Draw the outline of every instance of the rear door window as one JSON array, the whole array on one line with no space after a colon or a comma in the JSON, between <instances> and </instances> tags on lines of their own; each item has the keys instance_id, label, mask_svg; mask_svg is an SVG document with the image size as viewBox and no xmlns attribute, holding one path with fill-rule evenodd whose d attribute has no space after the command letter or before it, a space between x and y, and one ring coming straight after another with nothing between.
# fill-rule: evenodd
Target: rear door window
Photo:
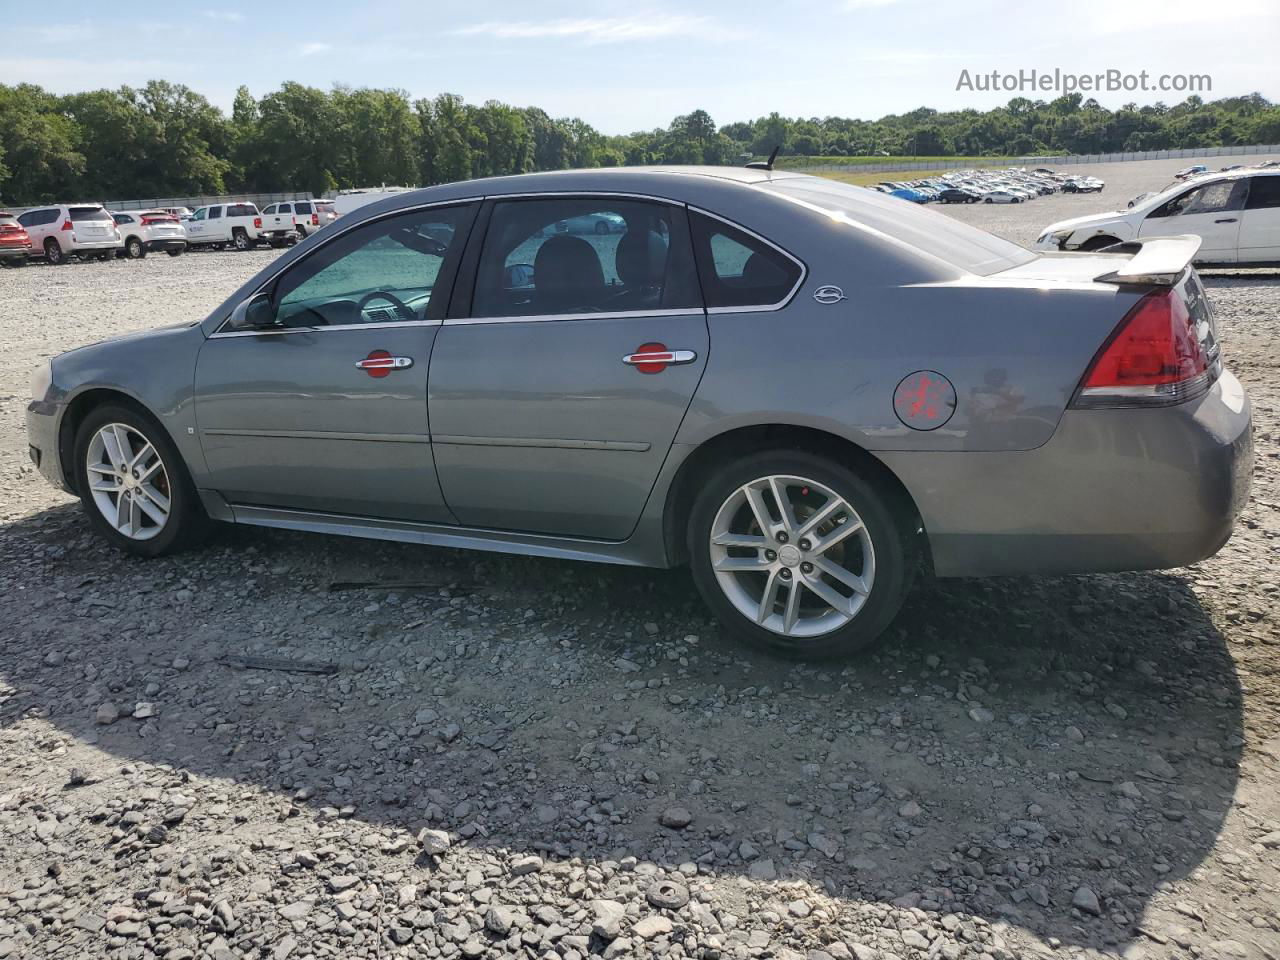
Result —
<instances>
[{"instance_id":1,"label":"rear door window","mask_svg":"<svg viewBox=\"0 0 1280 960\"><path fill-rule=\"evenodd\" d=\"M1250 182L1250 188L1245 209L1270 209L1280 207L1280 176L1271 175L1254 177Z\"/></svg>"},{"instance_id":2,"label":"rear door window","mask_svg":"<svg viewBox=\"0 0 1280 960\"><path fill-rule=\"evenodd\" d=\"M532 200L508 200L495 202L477 269L472 315L478 317L553 316L701 309L685 211L669 204L609 197L558 197Z\"/></svg>"},{"instance_id":3,"label":"rear door window","mask_svg":"<svg viewBox=\"0 0 1280 960\"><path fill-rule=\"evenodd\" d=\"M707 308L769 307L779 305L787 300L803 276L803 268L797 260L768 243L718 219L692 212L691 223L699 274Z\"/></svg>"}]
</instances>

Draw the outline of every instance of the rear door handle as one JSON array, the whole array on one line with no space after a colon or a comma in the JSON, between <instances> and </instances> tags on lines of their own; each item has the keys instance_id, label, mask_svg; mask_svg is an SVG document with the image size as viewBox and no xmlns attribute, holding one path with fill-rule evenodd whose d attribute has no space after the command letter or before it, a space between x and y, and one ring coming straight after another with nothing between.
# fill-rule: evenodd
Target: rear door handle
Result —
<instances>
[{"instance_id":1,"label":"rear door handle","mask_svg":"<svg viewBox=\"0 0 1280 960\"><path fill-rule=\"evenodd\" d=\"M674 350L672 351L645 351L627 355L622 359L625 364L636 366L644 364L680 365L695 362L697 354L693 351L685 350Z\"/></svg>"},{"instance_id":2,"label":"rear door handle","mask_svg":"<svg viewBox=\"0 0 1280 960\"><path fill-rule=\"evenodd\" d=\"M1237 222L1237 218L1225 218L1223 219L1218 219L1214 221L1215 224L1232 223Z\"/></svg>"}]
</instances>

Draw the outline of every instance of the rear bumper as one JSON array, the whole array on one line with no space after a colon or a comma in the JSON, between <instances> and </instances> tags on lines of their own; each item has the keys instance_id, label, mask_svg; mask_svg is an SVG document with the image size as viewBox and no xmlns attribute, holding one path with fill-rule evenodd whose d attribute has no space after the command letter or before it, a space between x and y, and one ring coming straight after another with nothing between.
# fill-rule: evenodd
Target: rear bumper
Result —
<instances>
[{"instance_id":1,"label":"rear bumper","mask_svg":"<svg viewBox=\"0 0 1280 960\"><path fill-rule=\"evenodd\" d=\"M257 239L264 241L282 241L291 240L295 241L299 238L295 228L285 228L287 229L269 230L265 230L259 231Z\"/></svg>"},{"instance_id":2,"label":"rear bumper","mask_svg":"<svg viewBox=\"0 0 1280 960\"><path fill-rule=\"evenodd\" d=\"M115 250L121 246L121 240L117 237L101 240L82 240L78 239L73 242L67 252L73 253L88 251Z\"/></svg>"},{"instance_id":3,"label":"rear bumper","mask_svg":"<svg viewBox=\"0 0 1280 960\"><path fill-rule=\"evenodd\" d=\"M148 252L176 250L185 250L187 243L186 239L176 238L167 238L148 241L145 245Z\"/></svg>"},{"instance_id":4,"label":"rear bumper","mask_svg":"<svg viewBox=\"0 0 1280 960\"><path fill-rule=\"evenodd\" d=\"M1216 553L1230 537L1234 520L1249 497L1253 461L1250 401L1237 379L1227 371L1200 399L1164 409L1066 411L1052 439L1037 450L1017 452L932 453L878 453L904 484L920 509L938 576L1062 574L1172 568L1193 563Z\"/></svg>"},{"instance_id":5,"label":"rear bumper","mask_svg":"<svg viewBox=\"0 0 1280 960\"><path fill-rule=\"evenodd\" d=\"M17 259L26 258L34 252L30 246L21 247L9 246L0 246L0 259Z\"/></svg>"}]
</instances>

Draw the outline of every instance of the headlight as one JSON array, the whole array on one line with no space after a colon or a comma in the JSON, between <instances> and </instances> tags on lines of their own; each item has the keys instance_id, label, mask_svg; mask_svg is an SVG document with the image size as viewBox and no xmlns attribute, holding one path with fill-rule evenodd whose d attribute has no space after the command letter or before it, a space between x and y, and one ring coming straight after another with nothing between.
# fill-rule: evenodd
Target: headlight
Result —
<instances>
[{"instance_id":1,"label":"headlight","mask_svg":"<svg viewBox=\"0 0 1280 960\"><path fill-rule=\"evenodd\" d=\"M52 372L51 361L47 360L36 369L31 376L31 400L36 401L44 401L52 384Z\"/></svg>"}]
</instances>

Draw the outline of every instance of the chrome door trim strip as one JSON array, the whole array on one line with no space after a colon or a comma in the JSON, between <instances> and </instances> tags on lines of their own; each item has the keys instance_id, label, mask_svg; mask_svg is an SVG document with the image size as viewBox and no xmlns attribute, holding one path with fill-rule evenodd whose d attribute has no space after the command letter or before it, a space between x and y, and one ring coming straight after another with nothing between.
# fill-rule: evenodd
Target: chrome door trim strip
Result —
<instances>
[{"instance_id":1,"label":"chrome door trim strip","mask_svg":"<svg viewBox=\"0 0 1280 960\"><path fill-rule=\"evenodd\" d=\"M524 322L545 322L591 320L634 319L653 317L686 316L701 318L704 313L702 306L653 310L602 312L591 312L560 314L537 314L529 315L450 318L444 321L447 326L509 323Z\"/></svg>"},{"instance_id":2,"label":"chrome door trim strip","mask_svg":"<svg viewBox=\"0 0 1280 960\"><path fill-rule=\"evenodd\" d=\"M652 448L649 442L637 442L582 439L487 437L452 435L433 435L431 439L434 445L486 446L591 450L630 452L647 452Z\"/></svg>"},{"instance_id":3,"label":"chrome door trim strip","mask_svg":"<svg viewBox=\"0 0 1280 960\"><path fill-rule=\"evenodd\" d=\"M300 333L316 333L361 330L359 331L415 327L431 327L441 325L443 321L439 318L430 320L396 321L369 323L342 324L327 326L311 326L272 328L257 330L233 331L220 331L209 335L207 339L246 337L279 336Z\"/></svg>"},{"instance_id":4,"label":"chrome door trim strip","mask_svg":"<svg viewBox=\"0 0 1280 960\"><path fill-rule=\"evenodd\" d=\"M264 430L219 428L201 429L202 436L225 436L240 437L361 441L400 443L417 443L428 444L432 441L429 435L327 431L287 430Z\"/></svg>"}]
</instances>

